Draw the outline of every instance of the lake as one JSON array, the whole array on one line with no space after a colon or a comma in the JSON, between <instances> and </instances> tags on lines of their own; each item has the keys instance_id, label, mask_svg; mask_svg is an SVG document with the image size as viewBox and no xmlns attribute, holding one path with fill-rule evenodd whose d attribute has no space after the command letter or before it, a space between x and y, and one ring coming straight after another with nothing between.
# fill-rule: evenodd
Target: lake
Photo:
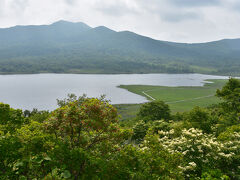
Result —
<instances>
[{"instance_id":1,"label":"lake","mask_svg":"<svg viewBox=\"0 0 240 180\"><path fill-rule=\"evenodd\" d=\"M207 79L226 79L229 77L223 76L217 76L197 74L124 74L110 75L88 74L32 74L30 75L0 75L0 101L9 104L14 108L27 109L31 110L34 108L41 110L52 110L57 107L56 100L66 98L68 93L73 93L79 96L84 93L91 97L98 97L103 94L105 94L107 99L111 100L111 104L125 104L142 103L147 102L147 99L141 96L131 93L124 89L118 88L119 85L149 85L172 86L203 86Z\"/></svg>"}]
</instances>

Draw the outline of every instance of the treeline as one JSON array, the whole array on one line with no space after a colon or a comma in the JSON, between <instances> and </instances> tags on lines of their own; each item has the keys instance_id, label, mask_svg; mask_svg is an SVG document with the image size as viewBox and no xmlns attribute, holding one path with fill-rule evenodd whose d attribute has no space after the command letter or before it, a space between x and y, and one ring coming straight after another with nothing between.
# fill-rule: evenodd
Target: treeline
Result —
<instances>
[{"instance_id":1,"label":"treeline","mask_svg":"<svg viewBox=\"0 0 240 180\"><path fill-rule=\"evenodd\" d=\"M171 114L169 107L163 101L154 101L142 105L132 127L118 121L118 111L103 98L88 98L84 96L78 98L72 94L66 99L58 101L59 108L52 112L44 111L23 111L11 108L6 104L0 103L0 179L118 179L201 179L205 180L216 179L240 179L240 81L236 79L230 79L221 90L217 90L216 95L223 100L219 103L208 108L195 107L190 112Z\"/></svg>"},{"instance_id":2,"label":"treeline","mask_svg":"<svg viewBox=\"0 0 240 180\"><path fill-rule=\"evenodd\" d=\"M132 57L127 57L121 58L117 56L112 55L108 57L101 57L101 55L93 55L84 57L79 54L74 54L69 55L62 54L50 56L34 57L35 56L25 57L20 57L1 59L0 57L0 74L13 74L17 73L21 74L28 73L87 73L109 73L113 74L130 73L192 73L195 71L190 66L183 63L173 62L164 63L160 62L138 61L133 59L129 60ZM141 57L133 57L136 59ZM121 59L121 61L118 60Z\"/></svg>"},{"instance_id":3,"label":"treeline","mask_svg":"<svg viewBox=\"0 0 240 180\"><path fill-rule=\"evenodd\" d=\"M2 58L0 56L0 74L12 74L53 73L94 73L98 74L105 73L111 74L132 73L203 73L207 74L228 75L236 76L240 74L239 69L240 63L239 65L238 60L234 61L227 61L227 63L220 63L217 59L213 60L215 61L202 63L199 59L195 59L195 61L200 63L194 63L186 58L184 59L178 59L165 57L163 58L154 58L146 56L146 57L138 55L121 57L114 54L111 54L107 56L103 56L102 54L91 54L91 56L84 56L77 52L77 53L72 52L72 55L61 53L53 55L49 55L18 57L8 58L10 57Z\"/></svg>"}]
</instances>

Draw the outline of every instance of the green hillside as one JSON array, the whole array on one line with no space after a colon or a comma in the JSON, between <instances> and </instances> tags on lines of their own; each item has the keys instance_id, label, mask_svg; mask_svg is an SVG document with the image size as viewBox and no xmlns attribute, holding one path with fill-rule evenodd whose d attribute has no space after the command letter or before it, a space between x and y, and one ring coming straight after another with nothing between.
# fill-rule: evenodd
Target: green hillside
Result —
<instances>
[{"instance_id":1,"label":"green hillside","mask_svg":"<svg viewBox=\"0 0 240 180\"><path fill-rule=\"evenodd\" d=\"M103 26L92 28L83 23L73 23L64 21L60 21L50 25L30 26L17 26L10 28L0 29L0 74L19 73L39 73L43 72L62 73L188 73L192 72L216 74L224 74L233 75L240 74L240 39L224 40L214 42L193 44L179 43L169 42L156 40L127 31L119 32L114 31Z\"/></svg>"}]
</instances>

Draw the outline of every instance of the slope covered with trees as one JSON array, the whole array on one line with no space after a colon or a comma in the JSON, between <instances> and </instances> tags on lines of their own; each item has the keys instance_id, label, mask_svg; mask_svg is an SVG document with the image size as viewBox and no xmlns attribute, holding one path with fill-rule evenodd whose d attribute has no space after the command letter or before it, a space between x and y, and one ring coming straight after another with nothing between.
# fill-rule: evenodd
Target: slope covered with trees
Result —
<instances>
[{"instance_id":1,"label":"slope covered with trees","mask_svg":"<svg viewBox=\"0 0 240 180\"><path fill-rule=\"evenodd\" d=\"M142 105L132 127L119 124L117 110L107 101L102 98L92 98L71 96L67 99L58 101L59 108L51 112L33 110L32 112L13 109L7 104L0 103L0 179L105 179L201 179L205 180L212 179L240 179L240 123L239 118L240 114L240 81L236 79L229 79L225 86L216 92L217 96L222 99L222 103L206 108L195 107L190 112L171 114L168 105L161 101L155 101Z\"/></svg>"},{"instance_id":2,"label":"slope covered with trees","mask_svg":"<svg viewBox=\"0 0 240 180\"><path fill-rule=\"evenodd\" d=\"M158 72L177 73L182 73L195 72L221 74L239 74L240 60L240 39L224 40L206 43L190 44L169 42L156 40L127 31L119 32L114 31L103 26L92 28L83 23L73 23L64 21L60 21L50 25L30 26L17 26L9 28L0 29L0 73L38 73L43 72L66 73L154 73Z\"/></svg>"}]
</instances>

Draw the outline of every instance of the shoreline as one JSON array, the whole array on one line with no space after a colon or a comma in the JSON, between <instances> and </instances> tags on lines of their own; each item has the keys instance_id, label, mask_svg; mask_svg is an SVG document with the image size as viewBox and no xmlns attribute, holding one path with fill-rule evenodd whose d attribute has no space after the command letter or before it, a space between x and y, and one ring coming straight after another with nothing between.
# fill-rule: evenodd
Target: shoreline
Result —
<instances>
[{"instance_id":1,"label":"shoreline","mask_svg":"<svg viewBox=\"0 0 240 180\"><path fill-rule=\"evenodd\" d=\"M47 74L62 74L83 75L115 75L129 75L133 74L133 75L150 74L170 74L168 75L175 74L200 74L205 75L220 76L224 76L233 77L240 76L240 74L232 76L234 75L225 74L211 73L191 72L183 73L179 72L174 73L162 72L156 72L136 73L119 72L117 73L109 73L105 72L101 73L81 73L63 72L40 72L32 73L22 72L4 73L0 72L0 75L4 76L5 75L30 75Z\"/></svg>"}]
</instances>

